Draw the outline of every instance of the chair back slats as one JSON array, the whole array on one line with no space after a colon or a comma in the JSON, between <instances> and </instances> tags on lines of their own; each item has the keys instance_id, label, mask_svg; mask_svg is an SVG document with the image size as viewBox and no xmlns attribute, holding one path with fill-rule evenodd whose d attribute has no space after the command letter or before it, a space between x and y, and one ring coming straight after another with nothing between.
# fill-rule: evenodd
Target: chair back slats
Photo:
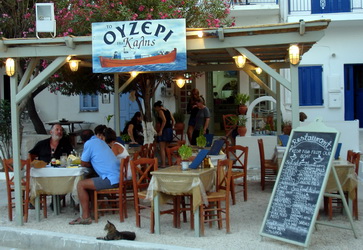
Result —
<instances>
[{"instance_id":1,"label":"chair back slats","mask_svg":"<svg viewBox=\"0 0 363 250\"><path fill-rule=\"evenodd\" d=\"M166 153L168 158L168 162L169 166L175 165L177 164L177 160L179 156L178 149L181 147L179 145L175 146L166 148ZM174 158L174 162L173 160Z\"/></svg>"},{"instance_id":2,"label":"chair back slats","mask_svg":"<svg viewBox=\"0 0 363 250\"><path fill-rule=\"evenodd\" d=\"M357 175L359 172L360 153L359 152L355 152L352 150L348 150L347 153L347 161L349 161L351 163L355 164L355 171Z\"/></svg>"},{"instance_id":3,"label":"chair back slats","mask_svg":"<svg viewBox=\"0 0 363 250\"><path fill-rule=\"evenodd\" d=\"M216 191L222 190L226 190L226 193L229 194L230 188L231 174L233 162L234 161L227 159L223 160L218 160L217 169L217 179L216 177L217 182L216 187Z\"/></svg>"},{"instance_id":4,"label":"chair back slats","mask_svg":"<svg viewBox=\"0 0 363 250\"><path fill-rule=\"evenodd\" d=\"M264 149L263 141L262 139L258 139L258 145L259 149L260 157L261 166L264 166L265 162L265 158Z\"/></svg>"},{"instance_id":5,"label":"chair back slats","mask_svg":"<svg viewBox=\"0 0 363 250\"><path fill-rule=\"evenodd\" d=\"M134 159L141 158L153 158L155 157L156 147L156 142L152 142L154 143L145 144L141 146L139 151L135 153L134 154Z\"/></svg>"},{"instance_id":6,"label":"chair back slats","mask_svg":"<svg viewBox=\"0 0 363 250\"><path fill-rule=\"evenodd\" d=\"M227 135L229 131L235 127L235 120L237 116L238 115L232 114L225 114L227 115L223 115L223 120L224 128L226 132Z\"/></svg>"},{"instance_id":7,"label":"chair back slats","mask_svg":"<svg viewBox=\"0 0 363 250\"><path fill-rule=\"evenodd\" d=\"M246 170L247 166L248 158L248 147L246 147L239 145L235 145L237 146L231 146L226 149L226 152L227 158L233 161L233 168L238 169Z\"/></svg>"},{"instance_id":8,"label":"chair back slats","mask_svg":"<svg viewBox=\"0 0 363 250\"><path fill-rule=\"evenodd\" d=\"M137 191L141 191L147 189L152 177L150 173L157 170L158 168L157 158L140 158L135 160L131 160L130 164L131 166L132 174L134 189L134 193L137 189Z\"/></svg>"}]
</instances>

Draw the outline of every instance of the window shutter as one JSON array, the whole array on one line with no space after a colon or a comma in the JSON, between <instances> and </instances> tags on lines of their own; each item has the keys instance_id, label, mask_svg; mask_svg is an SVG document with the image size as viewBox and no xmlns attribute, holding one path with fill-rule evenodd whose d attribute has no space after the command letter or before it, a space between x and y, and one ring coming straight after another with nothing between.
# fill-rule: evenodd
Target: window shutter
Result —
<instances>
[{"instance_id":1,"label":"window shutter","mask_svg":"<svg viewBox=\"0 0 363 250\"><path fill-rule=\"evenodd\" d=\"M94 94L90 95L82 95L81 93L80 98L80 111L98 111L98 95Z\"/></svg>"},{"instance_id":2,"label":"window shutter","mask_svg":"<svg viewBox=\"0 0 363 250\"><path fill-rule=\"evenodd\" d=\"M299 98L300 106L319 106L323 105L322 82L322 66L309 66L305 67L299 67Z\"/></svg>"}]
</instances>

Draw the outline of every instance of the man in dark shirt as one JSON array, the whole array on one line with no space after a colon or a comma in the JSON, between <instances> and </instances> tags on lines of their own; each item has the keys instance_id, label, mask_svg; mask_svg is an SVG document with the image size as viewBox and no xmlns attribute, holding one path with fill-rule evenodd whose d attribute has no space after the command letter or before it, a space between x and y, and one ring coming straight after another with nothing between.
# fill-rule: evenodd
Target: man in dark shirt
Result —
<instances>
[{"instance_id":1,"label":"man in dark shirt","mask_svg":"<svg viewBox=\"0 0 363 250\"><path fill-rule=\"evenodd\" d=\"M51 137L47 139L39 141L29 152L31 155L35 156L40 160L44 161L48 163L50 162L52 158L59 159L62 154L65 153L70 154L73 148L68 138L63 138L63 127L59 124L54 124L50 131Z\"/></svg>"}]
</instances>

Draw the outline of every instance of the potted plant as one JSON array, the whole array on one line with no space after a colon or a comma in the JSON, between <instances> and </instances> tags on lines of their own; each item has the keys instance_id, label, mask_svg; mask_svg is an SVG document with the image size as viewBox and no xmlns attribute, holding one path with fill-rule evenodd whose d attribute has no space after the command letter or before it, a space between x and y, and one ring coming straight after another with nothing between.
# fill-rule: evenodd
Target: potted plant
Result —
<instances>
[{"instance_id":1,"label":"potted plant","mask_svg":"<svg viewBox=\"0 0 363 250\"><path fill-rule=\"evenodd\" d=\"M237 130L239 135L241 136L245 136L247 131L246 124L248 118L244 115L239 115L237 119L237 124L238 128Z\"/></svg>"},{"instance_id":2,"label":"potted plant","mask_svg":"<svg viewBox=\"0 0 363 250\"><path fill-rule=\"evenodd\" d=\"M247 106L246 104L249 100L249 95L244 93L237 93L235 96L235 102L238 106L239 104L238 111L240 115L245 115L247 112Z\"/></svg>"},{"instance_id":3,"label":"potted plant","mask_svg":"<svg viewBox=\"0 0 363 250\"><path fill-rule=\"evenodd\" d=\"M183 144L178 150L178 152L182 160L182 170L187 170L189 166L189 162L188 160L192 155L192 149L191 147L186 145L187 144Z\"/></svg>"},{"instance_id":4,"label":"potted plant","mask_svg":"<svg viewBox=\"0 0 363 250\"><path fill-rule=\"evenodd\" d=\"M199 135L196 139L196 143L199 148L204 148L206 146L207 142L206 138L203 133L203 132L202 128L199 133Z\"/></svg>"},{"instance_id":5,"label":"potted plant","mask_svg":"<svg viewBox=\"0 0 363 250\"><path fill-rule=\"evenodd\" d=\"M122 138L120 139L124 142L123 144L125 145L126 149L128 149L129 141L130 143L131 139L130 137L126 132L125 134L121 134L120 138Z\"/></svg>"},{"instance_id":6,"label":"potted plant","mask_svg":"<svg viewBox=\"0 0 363 250\"><path fill-rule=\"evenodd\" d=\"M178 136L179 133L179 135L184 133L184 129L185 125L184 123L185 119L185 114L183 112L179 111L178 111L173 114L173 116L175 121L174 128L175 131Z\"/></svg>"}]
</instances>

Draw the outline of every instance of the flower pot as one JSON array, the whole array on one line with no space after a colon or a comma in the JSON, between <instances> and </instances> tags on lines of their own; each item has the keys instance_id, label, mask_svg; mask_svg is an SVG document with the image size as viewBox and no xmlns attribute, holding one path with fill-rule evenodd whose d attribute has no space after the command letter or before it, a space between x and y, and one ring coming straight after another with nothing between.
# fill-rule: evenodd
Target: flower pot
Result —
<instances>
[{"instance_id":1,"label":"flower pot","mask_svg":"<svg viewBox=\"0 0 363 250\"><path fill-rule=\"evenodd\" d=\"M247 131L247 128L244 126L238 126L238 127L237 131L240 136L245 136Z\"/></svg>"},{"instance_id":2,"label":"flower pot","mask_svg":"<svg viewBox=\"0 0 363 250\"><path fill-rule=\"evenodd\" d=\"M238 110L239 114L242 115L246 115L248 108L246 105L239 105Z\"/></svg>"},{"instance_id":3,"label":"flower pot","mask_svg":"<svg viewBox=\"0 0 363 250\"><path fill-rule=\"evenodd\" d=\"M182 170L187 170L189 167L189 161L183 161L181 162Z\"/></svg>"}]
</instances>

